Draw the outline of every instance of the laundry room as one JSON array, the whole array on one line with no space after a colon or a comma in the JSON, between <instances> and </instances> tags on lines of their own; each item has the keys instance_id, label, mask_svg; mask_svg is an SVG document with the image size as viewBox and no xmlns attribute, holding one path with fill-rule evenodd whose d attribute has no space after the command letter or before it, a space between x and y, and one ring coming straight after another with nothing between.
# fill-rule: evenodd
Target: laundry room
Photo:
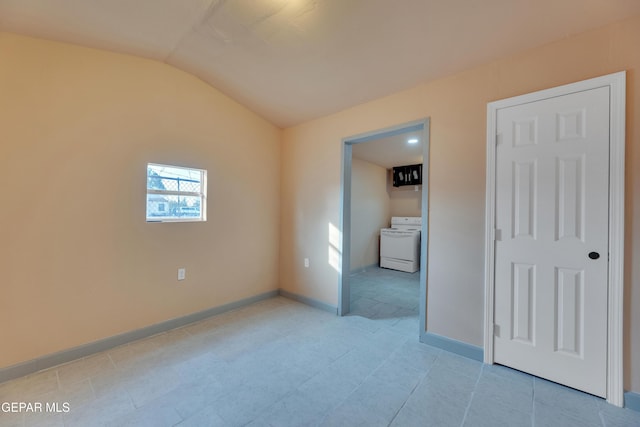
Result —
<instances>
[{"instance_id":1,"label":"laundry room","mask_svg":"<svg viewBox=\"0 0 640 427\"><path fill-rule=\"evenodd\" d=\"M382 319L415 330L419 313L420 244L422 223L422 193L423 163L421 131L409 131L395 135L383 136L353 145L351 167L351 200L350 291L350 313L374 319Z\"/></svg>"}]
</instances>

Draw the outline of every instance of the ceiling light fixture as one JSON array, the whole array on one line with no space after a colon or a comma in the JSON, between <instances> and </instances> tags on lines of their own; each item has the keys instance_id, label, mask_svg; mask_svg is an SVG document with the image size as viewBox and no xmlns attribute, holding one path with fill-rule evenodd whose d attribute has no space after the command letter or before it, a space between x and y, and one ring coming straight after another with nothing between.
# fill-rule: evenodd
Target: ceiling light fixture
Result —
<instances>
[{"instance_id":1,"label":"ceiling light fixture","mask_svg":"<svg viewBox=\"0 0 640 427\"><path fill-rule=\"evenodd\" d=\"M410 144L414 144L418 143L418 139L416 138L412 138L407 140L407 142Z\"/></svg>"}]
</instances>

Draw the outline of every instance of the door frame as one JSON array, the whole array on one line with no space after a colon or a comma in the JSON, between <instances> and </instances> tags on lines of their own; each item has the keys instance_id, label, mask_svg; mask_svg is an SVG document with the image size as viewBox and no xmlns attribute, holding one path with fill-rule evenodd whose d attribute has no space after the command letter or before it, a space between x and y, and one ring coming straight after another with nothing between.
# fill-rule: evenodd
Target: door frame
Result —
<instances>
[{"instance_id":1,"label":"door frame","mask_svg":"<svg viewBox=\"0 0 640 427\"><path fill-rule=\"evenodd\" d=\"M607 86L610 88L609 202L609 227L608 250L609 254L608 275L607 380L606 401L622 408L624 401L623 378L623 322L624 240L624 196L626 71L615 73L545 90L487 103L486 199L485 236L485 274L484 363L494 364L494 322L495 258L496 172L497 112L501 109L550 98Z\"/></svg>"},{"instance_id":2,"label":"door frame","mask_svg":"<svg viewBox=\"0 0 640 427\"><path fill-rule=\"evenodd\" d=\"M353 145L381 138L418 130L422 132L421 138L423 162L422 185L421 193L422 197L421 211L422 217L420 251L419 338L426 333L427 263L428 231L428 210L430 123L429 117L390 127L348 137L342 139L341 210L340 210L342 237L342 246L341 267L339 273L338 316L344 316L350 312L350 283L349 279L350 265L351 235L351 195L352 149Z\"/></svg>"}]
</instances>

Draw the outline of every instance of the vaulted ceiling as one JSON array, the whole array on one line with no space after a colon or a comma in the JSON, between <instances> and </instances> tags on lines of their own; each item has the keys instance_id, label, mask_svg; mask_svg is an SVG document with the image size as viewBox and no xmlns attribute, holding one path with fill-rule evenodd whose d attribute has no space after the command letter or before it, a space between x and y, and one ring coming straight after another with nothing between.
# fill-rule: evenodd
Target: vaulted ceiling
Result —
<instances>
[{"instance_id":1,"label":"vaulted ceiling","mask_svg":"<svg viewBox=\"0 0 640 427\"><path fill-rule=\"evenodd\" d=\"M0 0L0 30L131 54L158 60L190 72L279 126L286 127L319 117L435 79L525 49L541 45L640 13L640 1L636 0Z\"/></svg>"}]
</instances>

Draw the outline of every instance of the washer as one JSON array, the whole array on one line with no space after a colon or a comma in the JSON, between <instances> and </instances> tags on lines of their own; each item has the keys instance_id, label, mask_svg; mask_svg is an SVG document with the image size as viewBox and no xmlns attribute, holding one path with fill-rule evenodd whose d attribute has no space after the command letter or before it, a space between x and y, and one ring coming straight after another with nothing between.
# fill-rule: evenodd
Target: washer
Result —
<instances>
[{"instance_id":1,"label":"washer","mask_svg":"<svg viewBox=\"0 0 640 427\"><path fill-rule=\"evenodd\" d=\"M420 247L421 229L422 217L392 217L391 222L391 228L382 228L380 242L380 267L392 269L412 273L418 271L420 263Z\"/></svg>"}]
</instances>

